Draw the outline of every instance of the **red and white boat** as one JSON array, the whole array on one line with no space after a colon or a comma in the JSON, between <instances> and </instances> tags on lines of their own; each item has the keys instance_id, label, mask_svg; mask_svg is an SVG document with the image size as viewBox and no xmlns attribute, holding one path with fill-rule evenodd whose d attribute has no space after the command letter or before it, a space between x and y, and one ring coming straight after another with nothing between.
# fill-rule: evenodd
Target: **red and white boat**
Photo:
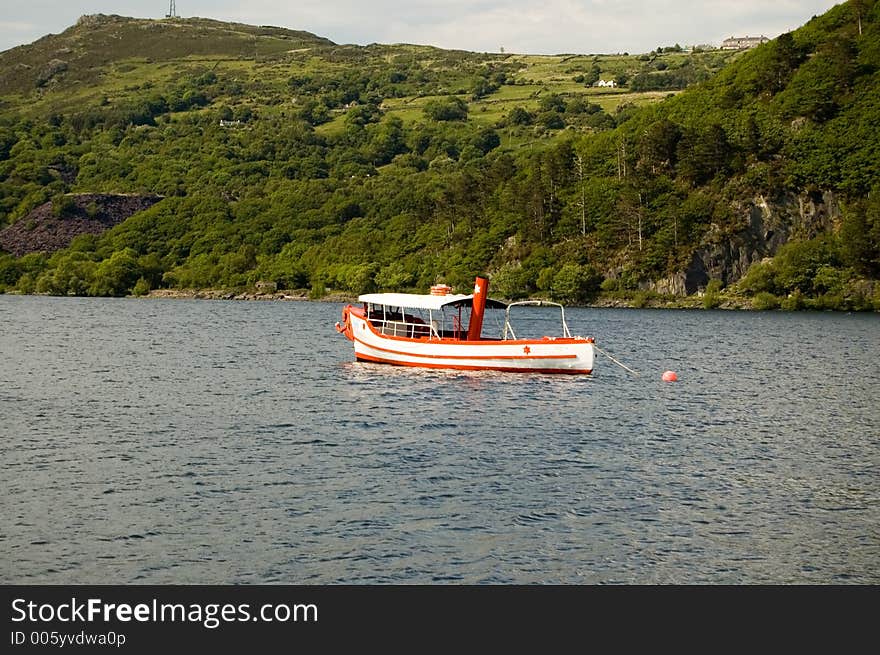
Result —
<instances>
[{"instance_id":1,"label":"red and white boat","mask_svg":"<svg viewBox=\"0 0 880 655\"><path fill-rule=\"evenodd\" d=\"M358 296L362 306L347 305L343 310L341 322L336 323L336 329L354 343L355 356L358 361L375 362L401 366L469 370L486 370L539 373L591 374L594 361L594 342L592 338L572 336L566 323L563 305L542 301L527 301L508 304L487 298L488 280L477 277L473 295L454 295L446 285L436 285L429 294L377 293ZM522 305L552 305L560 308L562 324L561 335L529 339L517 338L510 322L510 309ZM483 319L486 308L504 310L504 325L500 335L494 338L482 336Z\"/></svg>"}]
</instances>

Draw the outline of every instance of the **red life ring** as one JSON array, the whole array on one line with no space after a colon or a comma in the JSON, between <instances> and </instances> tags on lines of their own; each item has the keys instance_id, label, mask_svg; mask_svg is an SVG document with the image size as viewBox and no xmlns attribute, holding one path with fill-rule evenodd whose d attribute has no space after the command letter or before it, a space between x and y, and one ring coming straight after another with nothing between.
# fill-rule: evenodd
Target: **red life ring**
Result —
<instances>
[{"instance_id":1,"label":"red life ring","mask_svg":"<svg viewBox=\"0 0 880 655\"><path fill-rule=\"evenodd\" d=\"M346 332L349 328L349 322L350 306L343 307L342 316L342 323L337 322L335 326L336 331L341 334Z\"/></svg>"}]
</instances>

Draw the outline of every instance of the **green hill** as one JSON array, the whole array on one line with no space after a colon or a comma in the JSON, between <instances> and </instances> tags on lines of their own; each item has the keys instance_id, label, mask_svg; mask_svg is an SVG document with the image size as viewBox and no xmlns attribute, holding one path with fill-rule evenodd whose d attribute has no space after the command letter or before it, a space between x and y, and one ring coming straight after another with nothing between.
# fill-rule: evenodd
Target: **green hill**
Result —
<instances>
[{"instance_id":1,"label":"green hill","mask_svg":"<svg viewBox=\"0 0 880 655\"><path fill-rule=\"evenodd\" d=\"M698 302L711 306L752 296L757 306L876 308L880 234L878 174L878 4L865 1L840 5L796 31L747 53L688 52L672 47L641 55L560 55L555 57L452 51L413 45L341 46L304 32L185 19L146 21L115 17L87 17L65 32L0 54L0 225L26 220L30 212L52 198L63 215L66 193L154 193L166 198L101 235L80 236L64 251L0 257L0 289L47 293L119 294L162 287L249 287L262 280L320 295L329 289L354 293L375 289L425 289L437 280L466 287L477 273L489 273L495 291L511 297L536 294L580 303L603 298L648 304L658 294L703 294ZM625 83L613 90L591 86L599 77Z\"/></svg>"},{"instance_id":2,"label":"green hill","mask_svg":"<svg viewBox=\"0 0 880 655\"><path fill-rule=\"evenodd\" d=\"M0 72L0 87L8 93L28 94L34 87L88 85L96 83L117 65L128 63L170 62L231 59L235 60L280 57L293 50L333 47L332 42L309 33L273 27L257 27L198 18L190 19L177 18L164 20L135 19L117 16L92 15L81 17L77 24L59 35L49 35L29 45L18 47L2 53L3 68Z\"/></svg>"}]
</instances>

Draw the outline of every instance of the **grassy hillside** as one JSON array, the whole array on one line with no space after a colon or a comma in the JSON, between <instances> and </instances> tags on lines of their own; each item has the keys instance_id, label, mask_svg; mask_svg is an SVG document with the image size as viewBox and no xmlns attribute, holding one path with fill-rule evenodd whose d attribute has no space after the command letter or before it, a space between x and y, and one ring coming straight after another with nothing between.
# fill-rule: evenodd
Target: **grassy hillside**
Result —
<instances>
[{"instance_id":1,"label":"grassy hillside","mask_svg":"<svg viewBox=\"0 0 880 655\"><path fill-rule=\"evenodd\" d=\"M426 96L456 94L468 96L481 75L503 72L484 93L492 96L477 110L497 119L516 105L536 109L538 96L549 93L593 96L606 111L612 111L622 102L645 103L659 98L658 88L638 91L593 89L589 83L599 78L629 80L641 75L686 71L662 89L664 95L713 74L738 54L722 52L688 54L674 51L638 55L545 56L475 53L407 45L384 46L376 44L366 47L338 45L309 33L273 27L256 27L197 18L152 20L99 15L84 17L62 34L46 36L34 43L0 53L0 85L3 107L41 118L58 111L68 112L84 104L98 104L139 97L146 88L165 94L179 77L209 70L235 78L254 105L269 105L289 99L291 76L317 78L335 85L365 68L394 79L383 95L399 100L388 107L406 119Z\"/></svg>"},{"instance_id":2,"label":"grassy hillside","mask_svg":"<svg viewBox=\"0 0 880 655\"><path fill-rule=\"evenodd\" d=\"M263 279L319 295L331 288L353 293L371 289L423 289L437 281L466 286L476 273L489 273L495 289L509 296L538 294L581 303L601 294L642 302L669 280L684 279L679 289L708 288L707 305L731 293L760 296L769 306L796 293L825 305L869 309L877 300L877 138L878 5L874 2L840 5L792 34L747 53L683 52L674 47L646 54L537 56L450 51L424 46L340 46L306 33L193 20L143 21L114 17L88 17L64 33L0 54L3 95L0 103L0 224L18 222L49 199L63 206L65 193L146 193L166 199L99 237L86 235L58 254L0 255L0 289L54 293L118 293L161 287L245 287ZM780 225L750 241L759 205ZM782 209L798 205L803 229L799 233ZM804 197L829 220L810 223ZM711 263L722 253L741 262L733 268ZM597 89L594 80L613 78L624 86ZM735 287L751 261L756 271ZM759 264L783 246L774 263Z\"/></svg>"},{"instance_id":3,"label":"grassy hillside","mask_svg":"<svg viewBox=\"0 0 880 655\"><path fill-rule=\"evenodd\" d=\"M0 72L0 87L10 93L28 96L35 88L70 87L74 85L96 85L104 75L121 65L125 68L156 62L243 60L282 58L292 50L332 47L332 42L309 33L270 27L259 27L221 22L205 19L176 19L159 20L135 19L116 16L95 15L82 17L77 24L59 35L49 35L29 45L18 47L2 53L3 68Z\"/></svg>"}]
</instances>

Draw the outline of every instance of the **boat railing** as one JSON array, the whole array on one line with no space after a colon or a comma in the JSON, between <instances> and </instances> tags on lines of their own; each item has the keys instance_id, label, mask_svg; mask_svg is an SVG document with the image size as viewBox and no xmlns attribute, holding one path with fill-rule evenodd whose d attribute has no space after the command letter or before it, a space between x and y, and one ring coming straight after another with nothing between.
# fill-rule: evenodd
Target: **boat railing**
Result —
<instances>
[{"instance_id":1,"label":"boat railing","mask_svg":"<svg viewBox=\"0 0 880 655\"><path fill-rule=\"evenodd\" d=\"M433 321L429 324L409 316L404 316L402 320L398 318L387 318L371 316L369 321L379 333L388 336L393 336L411 338L429 337L439 339L440 337L436 325Z\"/></svg>"},{"instance_id":2,"label":"boat railing","mask_svg":"<svg viewBox=\"0 0 880 655\"><path fill-rule=\"evenodd\" d=\"M516 335L510 322L510 311L512 307L521 306L547 306L558 307L561 313L562 333L564 338L571 338L571 334L566 322L565 317L564 306L555 302L540 300L528 300L515 302L508 304L505 314L505 321L502 340L517 339Z\"/></svg>"}]
</instances>

